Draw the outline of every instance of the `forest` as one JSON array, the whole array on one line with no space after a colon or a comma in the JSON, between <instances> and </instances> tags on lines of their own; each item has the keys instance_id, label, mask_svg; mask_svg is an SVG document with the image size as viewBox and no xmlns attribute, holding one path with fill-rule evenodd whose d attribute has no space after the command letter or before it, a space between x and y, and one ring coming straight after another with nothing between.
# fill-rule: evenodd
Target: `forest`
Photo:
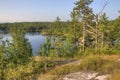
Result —
<instances>
[{"instance_id":1,"label":"forest","mask_svg":"<svg viewBox=\"0 0 120 80\"><path fill-rule=\"evenodd\" d=\"M104 11L105 7L110 3L106 2L105 3L101 10L96 14L92 8L91 9L90 4L92 4L93 0L79 0L75 2L75 6L70 14L71 18L72 19L65 22L61 21L61 20L58 14L58 18L57 16L54 22L27 22L5 23L0 23L0 76L0 80L66 80L62 78L71 73L82 72L97 72L99 76L100 75L109 75L106 80L119 80L120 78L120 16L113 20L109 20L107 15ZM46 41L39 50L38 56L34 56L32 52L32 48L30 43L26 37L24 36L28 32L38 32L43 35L47 36ZM9 33L12 37L12 43L8 40L4 41L2 41L2 36L5 32ZM88 79L84 78L83 80L95 80L95 78L91 79ZM118 9L118 13L120 14L120 12ZM76 80L80 80L82 79L74 79ZM73 62L76 62L77 60L77 64ZM69 63L73 63L73 64L69 64Z\"/></svg>"}]
</instances>

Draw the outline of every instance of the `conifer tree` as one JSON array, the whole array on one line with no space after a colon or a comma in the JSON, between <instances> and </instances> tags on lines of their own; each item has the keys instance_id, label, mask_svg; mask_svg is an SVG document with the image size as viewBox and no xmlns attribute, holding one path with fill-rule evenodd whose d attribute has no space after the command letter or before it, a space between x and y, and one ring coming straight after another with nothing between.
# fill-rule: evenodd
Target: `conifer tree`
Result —
<instances>
[{"instance_id":1,"label":"conifer tree","mask_svg":"<svg viewBox=\"0 0 120 80\"><path fill-rule=\"evenodd\" d=\"M91 18L92 10L93 9L88 6L94 1L92 0L80 0L75 3L76 7L74 9L80 17L79 17L83 25L83 38L82 36L83 47L82 51L85 51L85 45L86 31L86 23L88 23L88 22Z\"/></svg>"},{"instance_id":2,"label":"conifer tree","mask_svg":"<svg viewBox=\"0 0 120 80\"><path fill-rule=\"evenodd\" d=\"M28 58L32 56L32 49L30 44L27 39L26 37L25 39L25 33L23 29L14 27L11 29L11 35L13 39L12 43L10 45L10 49L9 49L11 54L13 54L13 58L16 58L18 63L19 61L20 63L25 61L29 59Z\"/></svg>"},{"instance_id":3,"label":"conifer tree","mask_svg":"<svg viewBox=\"0 0 120 80\"><path fill-rule=\"evenodd\" d=\"M106 13L103 13L100 17L99 21L100 25L101 38L101 48L105 47L104 46L105 38L105 34L108 23L108 16L107 18Z\"/></svg>"}]
</instances>

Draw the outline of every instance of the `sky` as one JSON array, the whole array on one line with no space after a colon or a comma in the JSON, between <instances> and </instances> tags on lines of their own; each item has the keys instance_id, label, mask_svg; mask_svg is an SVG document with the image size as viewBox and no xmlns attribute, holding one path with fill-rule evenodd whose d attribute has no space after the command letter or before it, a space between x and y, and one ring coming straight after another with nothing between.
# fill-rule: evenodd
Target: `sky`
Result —
<instances>
[{"instance_id":1,"label":"sky","mask_svg":"<svg viewBox=\"0 0 120 80\"><path fill-rule=\"evenodd\" d=\"M58 15L60 17L62 21L65 21L70 20L70 14L72 10L75 6L74 3L78 0L0 0L0 23L3 22L33 22L38 21L36 22L44 21L42 22L47 21L54 21ZM106 7L103 12L106 12L109 17L109 19L113 19L117 18L120 14L119 15L118 10L120 10L120 0L109 0L109 2L107 6ZM99 13L99 10L100 12L106 0L94 0L94 2L89 6L93 8L94 12L95 13Z\"/></svg>"}]
</instances>

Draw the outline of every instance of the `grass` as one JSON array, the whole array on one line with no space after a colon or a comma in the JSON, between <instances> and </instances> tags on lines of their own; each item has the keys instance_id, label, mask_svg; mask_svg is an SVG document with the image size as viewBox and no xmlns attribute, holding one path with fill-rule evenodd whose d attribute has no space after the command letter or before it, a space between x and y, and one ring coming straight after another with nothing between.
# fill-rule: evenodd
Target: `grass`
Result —
<instances>
[{"instance_id":1,"label":"grass","mask_svg":"<svg viewBox=\"0 0 120 80\"><path fill-rule=\"evenodd\" d=\"M119 69L120 65L115 61L118 59L118 56L112 55L114 56L110 55L112 56L106 55L92 55L85 57L82 61L82 62L80 66L81 69L87 71L93 71L107 74L114 73L112 72L116 69Z\"/></svg>"},{"instance_id":2,"label":"grass","mask_svg":"<svg viewBox=\"0 0 120 80\"><path fill-rule=\"evenodd\" d=\"M56 65L60 65L61 64L60 60L60 59L55 58L57 59L43 57L35 56L37 57L32 57L32 59L28 62L25 64L20 64L16 65L11 63L7 64L7 68L3 69L5 70L0 70L2 71L1 73L3 74L0 74L0 80L27 80L31 79L34 80L36 77L37 76L40 74L42 74L46 72L50 69L56 66ZM64 59L61 60L61 61L63 60L64 63Z\"/></svg>"},{"instance_id":3,"label":"grass","mask_svg":"<svg viewBox=\"0 0 120 80\"><path fill-rule=\"evenodd\" d=\"M119 80L120 78L120 62L118 60L120 57L119 55L88 55L90 56L85 56L80 59L61 58L42 57L37 56L32 58L27 64L23 65L19 65L15 66L11 64L8 64L8 68L4 71L8 73L6 73L3 75L0 74L0 76L1 76L5 77L1 80L5 79L6 80L15 80L19 79L24 80L30 80L28 79L36 80L34 79L39 78L39 80L57 80L67 74L72 73L78 72L81 71L90 72L88 71L99 72L101 74L110 74L111 76L111 80Z\"/></svg>"},{"instance_id":4,"label":"grass","mask_svg":"<svg viewBox=\"0 0 120 80\"><path fill-rule=\"evenodd\" d=\"M58 66L48 72L43 76L42 74L39 78L42 78L39 80L48 80L46 79L50 80L49 79L53 80L57 80L61 77L62 77L67 74L79 71L80 69L79 70L79 65L75 65L69 64L71 65ZM43 77L46 76L48 77Z\"/></svg>"},{"instance_id":5,"label":"grass","mask_svg":"<svg viewBox=\"0 0 120 80\"><path fill-rule=\"evenodd\" d=\"M116 61L120 58L120 56L118 55L88 55L90 56L83 57L81 60L80 64L75 64L77 63L73 64L69 64L60 66L57 66L43 75L42 75L38 78L41 80L57 80L67 74L81 71L89 72L93 71L94 72L99 72L99 74L111 74L111 80L118 80L120 79L119 75L120 77L120 73L119 72L115 72L115 71L119 71L120 70L120 66L119 62ZM48 77L43 77L46 76Z\"/></svg>"},{"instance_id":6,"label":"grass","mask_svg":"<svg viewBox=\"0 0 120 80\"><path fill-rule=\"evenodd\" d=\"M120 70L118 71L119 70L115 70L111 75L110 80L120 80Z\"/></svg>"}]
</instances>

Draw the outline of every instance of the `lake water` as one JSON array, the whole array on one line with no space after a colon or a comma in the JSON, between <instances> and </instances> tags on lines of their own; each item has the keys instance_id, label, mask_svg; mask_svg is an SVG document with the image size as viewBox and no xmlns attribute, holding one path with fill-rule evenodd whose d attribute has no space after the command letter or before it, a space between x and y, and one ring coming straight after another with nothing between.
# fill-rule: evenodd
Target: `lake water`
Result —
<instances>
[{"instance_id":1,"label":"lake water","mask_svg":"<svg viewBox=\"0 0 120 80\"><path fill-rule=\"evenodd\" d=\"M33 33L28 33L24 36L27 38L31 45L33 50L33 55L35 55L39 52L40 48L46 41L46 36L41 35L40 33L32 32ZM12 41L12 38L10 34L6 34L3 36L3 40L8 40Z\"/></svg>"}]
</instances>

